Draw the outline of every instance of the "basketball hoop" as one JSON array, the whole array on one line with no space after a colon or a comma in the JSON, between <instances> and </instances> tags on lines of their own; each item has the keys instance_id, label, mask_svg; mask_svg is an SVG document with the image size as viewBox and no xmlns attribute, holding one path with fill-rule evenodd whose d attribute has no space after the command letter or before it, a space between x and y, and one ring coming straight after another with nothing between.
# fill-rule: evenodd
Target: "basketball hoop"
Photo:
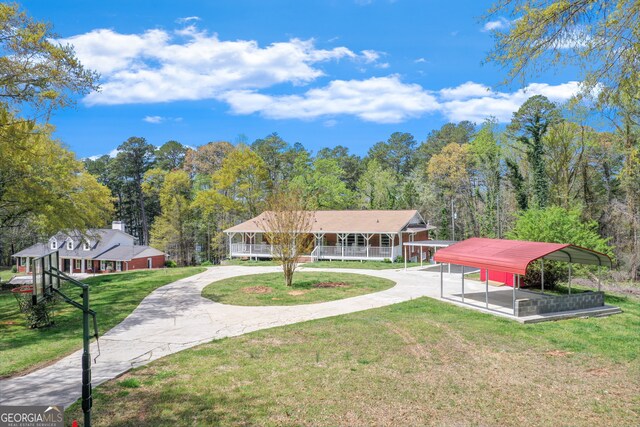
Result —
<instances>
[{"instance_id":1,"label":"basketball hoop","mask_svg":"<svg viewBox=\"0 0 640 427\"><path fill-rule=\"evenodd\" d=\"M47 298L40 301L35 304L33 302L33 285L24 285L12 289L11 291L18 303L20 311L26 316L29 326L33 329L51 325L52 323L50 314L51 308L55 301L55 298Z\"/></svg>"}]
</instances>

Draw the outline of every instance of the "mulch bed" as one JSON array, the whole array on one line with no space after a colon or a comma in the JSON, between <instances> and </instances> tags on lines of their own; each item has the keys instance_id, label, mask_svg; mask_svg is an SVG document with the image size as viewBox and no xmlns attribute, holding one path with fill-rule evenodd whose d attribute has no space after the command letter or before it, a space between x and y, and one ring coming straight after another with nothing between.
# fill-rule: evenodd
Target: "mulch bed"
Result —
<instances>
[{"instance_id":1,"label":"mulch bed","mask_svg":"<svg viewBox=\"0 0 640 427\"><path fill-rule=\"evenodd\" d=\"M320 282L322 283L313 284L312 287L319 288L332 288L349 287L349 284L348 284L344 282Z\"/></svg>"},{"instance_id":2,"label":"mulch bed","mask_svg":"<svg viewBox=\"0 0 640 427\"><path fill-rule=\"evenodd\" d=\"M255 286L253 287L248 287L242 288L242 292L250 294L267 294L272 292L272 288L265 286Z\"/></svg>"}]
</instances>

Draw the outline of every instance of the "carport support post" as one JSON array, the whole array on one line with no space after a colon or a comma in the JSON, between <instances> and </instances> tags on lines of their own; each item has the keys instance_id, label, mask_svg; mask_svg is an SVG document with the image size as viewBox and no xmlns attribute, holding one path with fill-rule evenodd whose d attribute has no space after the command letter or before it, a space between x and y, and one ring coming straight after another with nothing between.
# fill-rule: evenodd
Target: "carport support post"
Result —
<instances>
[{"instance_id":1,"label":"carport support post","mask_svg":"<svg viewBox=\"0 0 640 427\"><path fill-rule=\"evenodd\" d=\"M570 262L568 265L568 292L570 296L571 294L571 287L572 271L572 267Z\"/></svg>"},{"instance_id":2,"label":"carport support post","mask_svg":"<svg viewBox=\"0 0 640 427\"><path fill-rule=\"evenodd\" d=\"M541 262L541 290L543 294L544 292L544 260L542 257Z\"/></svg>"},{"instance_id":3,"label":"carport support post","mask_svg":"<svg viewBox=\"0 0 640 427\"><path fill-rule=\"evenodd\" d=\"M462 290L462 301L464 304L464 283L465 267L466 266L462 265L461 286Z\"/></svg>"},{"instance_id":4,"label":"carport support post","mask_svg":"<svg viewBox=\"0 0 640 427\"><path fill-rule=\"evenodd\" d=\"M440 272L441 276L440 285L440 298L443 298L443 265L441 262L440 267Z\"/></svg>"},{"instance_id":5,"label":"carport support post","mask_svg":"<svg viewBox=\"0 0 640 427\"><path fill-rule=\"evenodd\" d=\"M512 293L512 300L513 316L517 315L516 314L515 302L516 298L516 274L513 274Z\"/></svg>"},{"instance_id":6,"label":"carport support post","mask_svg":"<svg viewBox=\"0 0 640 427\"><path fill-rule=\"evenodd\" d=\"M488 290L489 280L489 270L487 269L485 269L485 275L486 273L485 282L485 297L486 307L488 310L489 306Z\"/></svg>"},{"instance_id":7,"label":"carport support post","mask_svg":"<svg viewBox=\"0 0 640 427\"><path fill-rule=\"evenodd\" d=\"M598 270L597 275L598 273L598 292L602 291L601 290L601 268L602 267L598 266Z\"/></svg>"}]
</instances>

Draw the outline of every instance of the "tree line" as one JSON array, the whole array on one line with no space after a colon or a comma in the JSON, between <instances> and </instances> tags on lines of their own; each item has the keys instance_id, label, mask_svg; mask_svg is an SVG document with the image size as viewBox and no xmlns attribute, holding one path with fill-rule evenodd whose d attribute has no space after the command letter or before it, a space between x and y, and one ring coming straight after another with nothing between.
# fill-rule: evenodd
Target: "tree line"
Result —
<instances>
[{"instance_id":1,"label":"tree line","mask_svg":"<svg viewBox=\"0 0 640 427\"><path fill-rule=\"evenodd\" d=\"M599 131L590 126L590 119L577 108L556 105L543 96L533 96L523 104L505 128L491 118L478 125L467 121L446 124L430 132L421 143L411 133L397 132L372 145L364 157L353 154L344 146L328 147L312 152L298 142L291 144L274 133L247 144L234 145L224 141L210 142L195 148L188 148L176 141L169 141L157 148L141 137L131 137L119 146L117 155L85 160L86 169L111 190L115 200L115 212L141 244L151 244L170 253L180 265L207 261L217 263L227 255L227 243L221 230L260 214L274 188L287 189L303 194L309 209L417 209L436 229L434 234L437 239L462 239L474 236L511 237L517 221L526 213L556 217L560 208L564 213L561 217L574 218L605 238L629 278L637 271L637 221L630 201L640 197L637 175L630 169L628 139L637 138L634 127L631 134L619 131ZM565 232L567 238L575 238L575 228Z\"/></svg>"}]
</instances>

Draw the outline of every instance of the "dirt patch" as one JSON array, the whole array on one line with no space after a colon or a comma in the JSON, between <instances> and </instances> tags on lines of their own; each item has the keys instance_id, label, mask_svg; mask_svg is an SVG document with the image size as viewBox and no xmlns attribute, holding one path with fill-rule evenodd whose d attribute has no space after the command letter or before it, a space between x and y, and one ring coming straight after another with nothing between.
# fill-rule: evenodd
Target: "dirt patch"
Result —
<instances>
[{"instance_id":1,"label":"dirt patch","mask_svg":"<svg viewBox=\"0 0 640 427\"><path fill-rule=\"evenodd\" d=\"M272 292L272 288L265 286L254 286L252 287L248 287L242 288L242 292L249 294L267 294Z\"/></svg>"},{"instance_id":2,"label":"dirt patch","mask_svg":"<svg viewBox=\"0 0 640 427\"><path fill-rule=\"evenodd\" d=\"M317 283L312 285L312 287L319 288L336 288L349 287L350 285L344 282L320 282L322 283Z\"/></svg>"},{"instance_id":3,"label":"dirt patch","mask_svg":"<svg viewBox=\"0 0 640 427\"><path fill-rule=\"evenodd\" d=\"M546 356L555 357L564 357L574 354L571 352L556 350L552 350L544 353Z\"/></svg>"},{"instance_id":4,"label":"dirt patch","mask_svg":"<svg viewBox=\"0 0 640 427\"><path fill-rule=\"evenodd\" d=\"M299 290L296 290L288 292L288 295L293 296L298 296L302 295L306 293L306 291Z\"/></svg>"}]
</instances>

